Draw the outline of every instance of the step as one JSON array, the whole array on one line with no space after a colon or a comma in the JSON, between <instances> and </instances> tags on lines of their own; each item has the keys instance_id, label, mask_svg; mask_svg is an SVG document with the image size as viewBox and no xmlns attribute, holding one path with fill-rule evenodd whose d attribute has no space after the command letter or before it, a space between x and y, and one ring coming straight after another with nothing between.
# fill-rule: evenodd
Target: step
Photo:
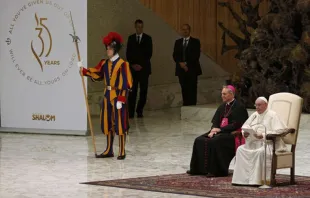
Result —
<instances>
[{"instance_id":1,"label":"step","mask_svg":"<svg viewBox=\"0 0 310 198\"><path fill-rule=\"evenodd\" d=\"M193 106L185 106L181 107L181 120L194 121L204 122L211 123L211 121L214 115L217 108L220 104L216 104L215 103L211 104ZM300 125L300 129L309 129L310 127L310 114L303 113L301 116ZM256 111L255 110L255 109L248 109L249 116Z\"/></svg>"}]
</instances>

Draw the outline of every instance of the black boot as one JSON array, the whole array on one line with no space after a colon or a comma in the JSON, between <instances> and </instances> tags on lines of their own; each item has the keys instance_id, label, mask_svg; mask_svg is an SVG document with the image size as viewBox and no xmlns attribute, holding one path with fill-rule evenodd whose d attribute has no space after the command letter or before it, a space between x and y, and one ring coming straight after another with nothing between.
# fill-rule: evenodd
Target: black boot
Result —
<instances>
[{"instance_id":1,"label":"black boot","mask_svg":"<svg viewBox=\"0 0 310 198\"><path fill-rule=\"evenodd\" d=\"M113 146L114 137L114 133L113 132L109 132L107 136L107 146L105 151L99 155L96 155L96 158L105 158L114 157Z\"/></svg>"},{"instance_id":2,"label":"black boot","mask_svg":"<svg viewBox=\"0 0 310 198\"><path fill-rule=\"evenodd\" d=\"M108 153L108 154L101 153L100 155L96 155L96 158L107 158L114 157L114 154L113 153L111 154Z\"/></svg>"},{"instance_id":3,"label":"black boot","mask_svg":"<svg viewBox=\"0 0 310 198\"><path fill-rule=\"evenodd\" d=\"M119 156L116 158L119 160L124 160L126 158L125 147L125 141L126 137L125 139L125 134L123 135L119 135Z\"/></svg>"}]
</instances>

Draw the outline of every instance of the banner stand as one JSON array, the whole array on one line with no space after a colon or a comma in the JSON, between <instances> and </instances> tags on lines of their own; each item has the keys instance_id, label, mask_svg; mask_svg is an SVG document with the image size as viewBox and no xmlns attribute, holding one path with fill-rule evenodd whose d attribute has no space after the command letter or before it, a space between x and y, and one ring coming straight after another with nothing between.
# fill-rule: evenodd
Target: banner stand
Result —
<instances>
[{"instance_id":1,"label":"banner stand","mask_svg":"<svg viewBox=\"0 0 310 198\"><path fill-rule=\"evenodd\" d=\"M78 59L75 44L71 35L73 35L73 20L78 39L81 58L87 64L87 1L83 0L20 0L16 1L8 0L1 0L0 15L0 91L0 116L1 123L0 128L0 132L21 133L77 135L87 136L87 112L85 104L85 100L81 78L77 65Z\"/></svg>"}]
</instances>

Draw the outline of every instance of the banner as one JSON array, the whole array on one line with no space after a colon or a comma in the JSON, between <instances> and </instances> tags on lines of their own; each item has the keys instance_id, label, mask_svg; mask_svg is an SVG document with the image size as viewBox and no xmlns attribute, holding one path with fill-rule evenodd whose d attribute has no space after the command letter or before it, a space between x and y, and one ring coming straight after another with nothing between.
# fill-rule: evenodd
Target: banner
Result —
<instances>
[{"instance_id":1,"label":"banner","mask_svg":"<svg viewBox=\"0 0 310 198\"><path fill-rule=\"evenodd\" d=\"M64 130L87 131L87 114L81 80L77 66L77 55L75 45L70 34L73 34L73 30L70 12L71 12L76 34L80 40L79 46L81 57L84 63L87 63L87 0L1 0L0 13L0 22L1 26L0 33L0 93L1 127L32 129L41 129Z\"/></svg>"}]
</instances>

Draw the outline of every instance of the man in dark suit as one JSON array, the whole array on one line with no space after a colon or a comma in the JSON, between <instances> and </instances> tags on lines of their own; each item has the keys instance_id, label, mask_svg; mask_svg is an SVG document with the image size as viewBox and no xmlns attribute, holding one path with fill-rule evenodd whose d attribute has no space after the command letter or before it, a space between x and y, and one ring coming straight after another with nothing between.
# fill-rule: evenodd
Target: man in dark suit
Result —
<instances>
[{"instance_id":1,"label":"man in dark suit","mask_svg":"<svg viewBox=\"0 0 310 198\"><path fill-rule=\"evenodd\" d=\"M185 23L182 27L182 36L184 37L175 41L173 56L176 66L175 75L178 76L182 91L183 106L197 105L197 90L198 76L202 74L202 72L199 60L201 49L200 40L196 38L190 37L191 26Z\"/></svg>"},{"instance_id":2,"label":"man in dark suit","mask_svg":"<svg viewBox=\"0 0 310 198\"><path fill-rule=\"evenodd\" d=\"M127 48L126 52L127 60L130 64L133 78L133 83L132 92L129 93L129 117L133 119L136 110L138 117L143 117L143 109L146 103L147 97L148 87L148 83L149 75L151 75L151 62L150 60L152 56L153 49L152 40L151 36L147 35L148 34L143 33L143 20L136 20L135 25L136 33L129 36L128 39ZM140 95L138 103L136 108L136 101L138 89L138 86L140 86Z\"/></svg>"}]
</instances>

